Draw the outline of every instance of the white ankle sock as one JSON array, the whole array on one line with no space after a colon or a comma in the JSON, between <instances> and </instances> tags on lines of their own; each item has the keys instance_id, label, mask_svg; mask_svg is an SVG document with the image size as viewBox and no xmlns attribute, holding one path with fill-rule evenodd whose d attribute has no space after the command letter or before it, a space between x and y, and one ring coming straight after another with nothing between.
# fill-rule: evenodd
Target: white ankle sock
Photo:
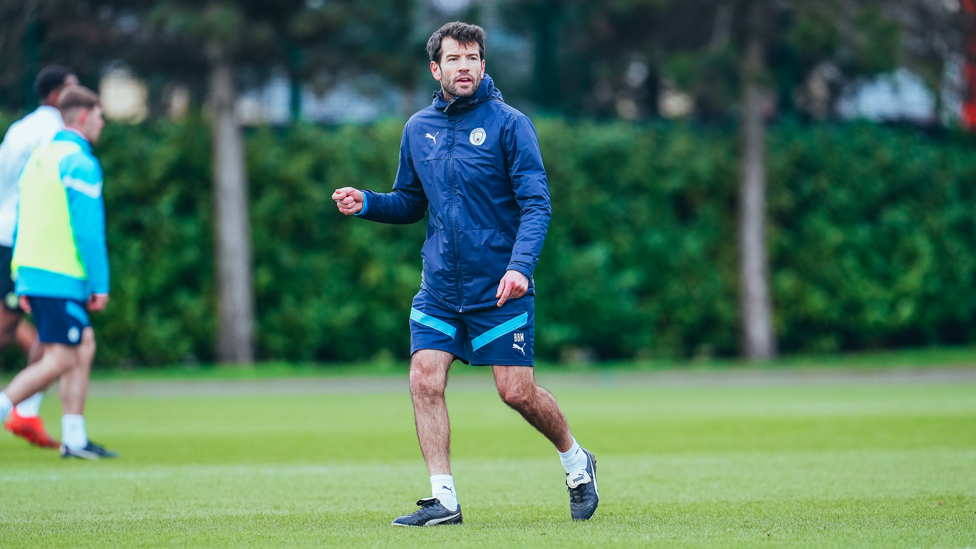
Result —
<instances>
[{"instance_id":1,"label":"white ankle sock","mask_svg":"<svg viewBox=\"0 0 976 549\"><path fill-rule=\"evenodd\" d=\"M38 416L43 398L43 393L38 392L16 405L17 414L23 417L34 417Z\"/></svg>"},{"instance_id":2,"label":"white ankle sock","mask_svg":"<svg viewBox=\"0 0 976 549\"><path fill-rule=\"evenodd\" d=\"M452 475L434 475L430 477L433 497L438 498L443 506L449 510L453 511L457 510L459 505Z\"/></svg>"},{"instance_id":3,"label":"white ankle sock","mask_svg":"<svg viewBox=\"0 0 976 549\"><path fill-rule=\"evenodd\" d=\"M0 393L0 421L4 421L9 413L14 407L12 403L8 397L4 393Z\"/></svg>"},{"instance_id":4,"label":"white ankle sock","mask_svg":"<svg viewBox=\"0 0 976 549\"><path fill-rule=\"evenodd\" d=\"M81 415L67 414L62 416L62 443L66 446L73 449L80 449L85 448L88 444L88 440L84 417Z\"/></svg>"},{"instance_id":5,"label":"white ankle sock","mask_svg":"<svg viewBox=\"0 0 976 549\"><path fill-rule=\"evenodd\" d=\"M587 457L579 445L574 438L573 441L573 446L566 452L558 452L562 464L568 474L585 469L587 464Z\"/></svg>"}]
</instances>

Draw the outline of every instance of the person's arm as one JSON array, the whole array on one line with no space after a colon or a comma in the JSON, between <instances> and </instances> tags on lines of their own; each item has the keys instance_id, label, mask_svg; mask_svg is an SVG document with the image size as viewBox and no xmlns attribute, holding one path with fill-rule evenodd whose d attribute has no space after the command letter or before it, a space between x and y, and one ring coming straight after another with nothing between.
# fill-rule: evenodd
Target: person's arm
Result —
<instances>
[{"instance_id":1,"label":"person's arm","mask_svg":"<svg viewBox=\"0 0 976 549\"><path fill-rule=\"evenodd\" d=\"M109 268L105 232L105 216L102 192L102 171L98 161L82 154L73 154L64 159L61 166L62 182L67 195L72 229L79 254L86 272L89 295L107 295L109 291Z\"/></svg>"},{"instance_id":2,"label":"person's arm","mask_svg":"<svg viewBox=\"0 0 976 549\"><path fill-rule=\"evenodd\" d=\"M543 163L535 129L528 117L516 116L505 127L502 138L505 151L506 166L520 210L520 224L507 270L520 272L527 280L531 280L543 247L551 218L550 198L547 177Z\"/></svg>"},{"instance_id":3,"label":"person's arm","mask_svg":"<svg viewBox=\"0 0 976 549\"><path fill-rule=\"evenodd\" d=\"M393 189L391 193L378 193L371 191L363 191L350 187L346 187L336 190L332 197L336 202L340 212L373 221L392 224L409 224L418 222L426 216L428 201L421 182L414 168L413 161L410 155L406 126L401 141L398 170Z\"/></svg>"}]
</instances>

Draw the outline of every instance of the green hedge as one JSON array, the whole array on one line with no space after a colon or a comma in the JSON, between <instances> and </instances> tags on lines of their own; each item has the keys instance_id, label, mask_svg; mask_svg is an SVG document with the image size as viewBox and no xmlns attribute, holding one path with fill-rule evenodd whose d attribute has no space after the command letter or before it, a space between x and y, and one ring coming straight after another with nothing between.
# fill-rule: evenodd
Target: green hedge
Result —
<instances>
[{"instance_id":1,"label":"green hedge","mask_svg":"<svg viewBox=\"0 0 976 549\"><path fill-rule=\"evenodd\" d=\"M835 129L824 127L804 131L790 127L773 134L770 167L773 188L770 195L773 220L772 241L777 330L786 351L828 351L976 342L976 154L969 136L952 136L936 142L911 133L861 125Z\"/></svg>"},{"instance_id":2,"label":"green hedge","mask_svg":"<svg viewBox=\"0 0 976 549\"><path fill-rule=\"evenodd\" d=\"M407 352L403 311L419 281L418 243L424 239L422 225L405 229L349 220L338 214L330 197L334 187L350 184L373 188L388 187L395 174L400 130L392 123L370 127L349 127L328 131L301 125L282 135L265 128L248 136L248 154L259 357L267 359L310 360L352 360ZM113 307L96 326L102 332L100 360L110 364L127 360L140 365L213 359L216 308L208 131L202 119L179 124L163 123L149 127L111 127L98 147L106 175L106 201L113 280Z\"/></svg>"},{"instance_id":3,"label":"green hedge","mask_svg":"<svg viewBox=\"0 0 976 549\"><path fill-rule=\"evenodd\" d=\"M548 359L588 356L610 359L736 354L738 349L736 220L737 168L735 135L682 125L575 124L559 120L539 120L538 130L552 190L554 218L537 274L537 356ZM770 249L777 332L783 352L815 352L976 342L976 217L976 154L963 135L932 139L913 132L867 125L801 127L787 124L772 129L769 141ZM424 226L386 226L340 216L329 196L334 188L347 185L386 191L394 181L401 122L387 121L366 127L263 129L248 133L248 166L254 250L258 354L263 359L338 361L407 356L409 345L407 310L418 287ZM109 126L96 150L105 167L108 235L113 276L110 310L96 318L100 365L145 365L212 360L216 328L209 139L204 120L194 117L181 123L160 122L143 126Z\"/></svg>"}]
</instances>

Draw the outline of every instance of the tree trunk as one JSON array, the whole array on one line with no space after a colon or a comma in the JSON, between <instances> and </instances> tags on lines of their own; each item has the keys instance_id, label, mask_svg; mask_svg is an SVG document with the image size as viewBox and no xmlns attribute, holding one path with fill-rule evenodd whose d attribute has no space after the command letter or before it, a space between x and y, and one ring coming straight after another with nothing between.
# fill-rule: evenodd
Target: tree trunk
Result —
<instances>
[{"instance_id":1,"label":"tree trunk","mask_svg":"<svg viewBox=\"0 0 976 549\"><path fill-rule=\"evenodd\" d=\"M235 113L236 91L233 65L216 45L211 60L209 88L213 112L212 128L213 150L214 198L216 218L218 279L219 289L219 330L217 346L217 357L220 362L227 363L249 364L253 362L253 296L249 222L243 134Z\"/></svg>"},{"instance_id":2,"label":"tree trunk","mask_svg":"<svg viewBox=\"0 0 976 549\"><path fill-rule=\"evenodd\" d=\"M762 24L762 0L753 0L751 9L743 72L744 83L740 165L741 171L739 206L740 296L740 307L744 356L750 359L770 359L776 355L776 344L773 332L768 262L766 247L765 188L766 135L763 109L762 76L764 72Z\"/></svg>"}]
</instances>

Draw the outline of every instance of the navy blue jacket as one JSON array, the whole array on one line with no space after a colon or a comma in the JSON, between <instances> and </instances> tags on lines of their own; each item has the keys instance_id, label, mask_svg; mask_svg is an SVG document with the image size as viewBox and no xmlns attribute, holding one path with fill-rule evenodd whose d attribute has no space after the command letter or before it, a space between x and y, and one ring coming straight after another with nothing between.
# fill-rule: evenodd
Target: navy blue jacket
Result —
<instances>
[{"instance_id":1,"label":"navy blue jacket","mask_svg":"<svg viewBox=\"0 0 976 549\"><path fill-rule=\"evenodd\" d=\"M505 103L489 76L485 76L476 94L470 98L459 98L447 104L441 92L437 93L431 106L415 114L405 125L401 143L398 172L392 193L365 192L364 209L357 215L369 220L399 224L416 223L429 213L426 241L422 249L423 267L422 285L436 299L460 312L491 306L497 302L495 295L500 281L507 270L519 271L530 281L529 294L534 294L533 273L540 255L551 217L549 190L535 129L528 117Z\"/></svg>"}]
</instances>

